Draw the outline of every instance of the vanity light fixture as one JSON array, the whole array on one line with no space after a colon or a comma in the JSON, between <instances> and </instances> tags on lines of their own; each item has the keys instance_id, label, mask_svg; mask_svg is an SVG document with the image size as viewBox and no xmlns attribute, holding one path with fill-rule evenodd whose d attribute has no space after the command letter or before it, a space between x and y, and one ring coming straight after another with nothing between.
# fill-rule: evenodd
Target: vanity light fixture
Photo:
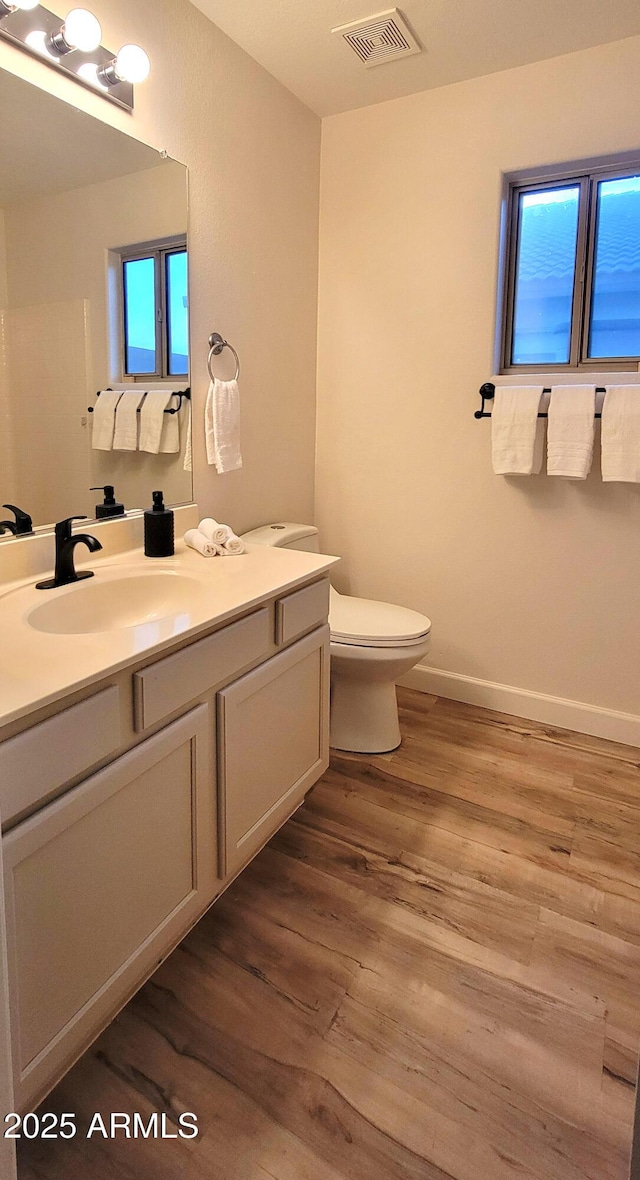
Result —
<instances>
[{"instance_id":1,"label":"vanity light fixture","mask_svg":"<svg viewBox=\"0 0 640 1180\"><path fill-rule=\"evenodd\" d=\"M149 57L139 45L127 44L116 54L100 45L102 32L99 20L88 9L72 8L64 20L40 4L38 0L0 0L0 39L5 40L81 84L131 112L133 108L133 85L147 79L150 71Z\"/></svg>"},{"instance_id":2,"label":"vanity light fixture","mask_svg":"<svg viewBox=\"0 0 640 1180\"><path fill-rule=\"evenodd\" d=\"M9 15L19 10L25 11L29 11L38 7L40 0L15 0L15 3L11 3L6 0L0 0L0 20Z\"/></svg>"}]
</instances>

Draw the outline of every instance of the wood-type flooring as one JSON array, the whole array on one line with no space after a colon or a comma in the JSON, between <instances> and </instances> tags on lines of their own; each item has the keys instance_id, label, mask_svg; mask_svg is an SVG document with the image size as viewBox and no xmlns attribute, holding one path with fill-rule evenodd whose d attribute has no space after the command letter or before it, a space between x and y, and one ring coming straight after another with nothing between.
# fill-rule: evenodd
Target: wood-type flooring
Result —
<instances>
[{"instance_id":1,"label":"wood-type flooring","mask_svg":"<svg viewBox=\"0 0 640 1180\"><path fill-rule=\"evenodd\" d=\"M403 745L393 755L339 755L298 812L232 885L43 1104L42 1110L76 1113L79 1131L74 1140L21 1143L19 1180L555 1180L627 1180L640 1028L640 750L403 689L399 693ZM156 1110L170 1135L185 1111L197 1114L200 1133L194 1140L85 1136L93 1113L139 1112L145 1122Z\"/></svg>"}]
</instances>

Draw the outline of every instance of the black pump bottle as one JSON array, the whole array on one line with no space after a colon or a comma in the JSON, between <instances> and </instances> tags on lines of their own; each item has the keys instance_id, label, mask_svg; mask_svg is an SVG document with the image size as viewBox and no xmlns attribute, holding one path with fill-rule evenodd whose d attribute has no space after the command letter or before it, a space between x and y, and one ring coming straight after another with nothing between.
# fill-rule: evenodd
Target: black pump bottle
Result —
<instances>
[{"instance_id":1,"label":"black pump bottle","mask_svg":"<svg viewBox=\"0 0 640 1180\"><path fill-rule=\"evenodd\" d=\"M165 508L162 491L154 491L152 495L153 507L144 512L144 552L147 557L160 558L174 556L174 513L169 509Z\"/></svg>"},{"instance_id":2,"label":"black pump bottle","mask_svg":"<svg viewBox=\"0 0 640 1180\"><path fill-rule=\"evenodd\" d=\"M125 515L125 509L124 504L116 501L115 496L115 490L112 484L103 486L92 487L90 490L101 490L104 494L104 502L95 506L96 519L102 519Z\"/></svg>"}]
</instances>

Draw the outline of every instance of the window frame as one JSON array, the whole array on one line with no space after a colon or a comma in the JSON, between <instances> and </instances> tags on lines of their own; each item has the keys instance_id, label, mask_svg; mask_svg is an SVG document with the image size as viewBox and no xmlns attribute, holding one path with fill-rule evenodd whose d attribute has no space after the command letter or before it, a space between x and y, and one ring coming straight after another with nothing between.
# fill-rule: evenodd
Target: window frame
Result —
<instances>
[{"instance_id":1,"label":"window frame","mask_svg":"<svg viewBox=\"0 0 640 1180\"><path fill-rule=\"evenodd\" d=\"M640 160L619 164L559 172L536 179L532 177L508 181L505 247L501 270L502 309L500 335L500 374L513 373L605 371L637 372L640 368L640 356L591 358L587 356L593 288L598 211L597 190L601 180L622 179L640 173ZM515 364L511 361L513 340L516 277L519 251L520 194L528 192L537 192L564 187L580 187L570 335L569 361L538 364Z\"/></svg>"},{"instance_id":2,"label":"window frame","mask_svg":"<svg viewBox=\"0 0 640 1180\"><path fill-rule=\"evenodd\" d=\"M119 270L118 289L118 309L120 344L119 352L122 381L136 382L188 380L189 372L169 374L169 319L167 310L168 296L168 275L167 258L173 254L186 253L188 266L188 253L187 238L184 234L160 240L136 244L116 250ZM144 260L153 257L155 262L155 350L156 370L148 373L128 372L127 367L127 312L126 289L124 279L125 263Z\"/></svg>"}]
</instances>

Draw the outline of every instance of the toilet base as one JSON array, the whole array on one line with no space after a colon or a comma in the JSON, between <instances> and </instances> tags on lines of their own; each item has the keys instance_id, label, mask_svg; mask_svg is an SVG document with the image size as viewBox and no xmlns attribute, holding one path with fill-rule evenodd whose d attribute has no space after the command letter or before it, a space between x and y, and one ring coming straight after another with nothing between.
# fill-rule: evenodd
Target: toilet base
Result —
<instances>
[{"instance_id":1,"label":"toilet base","mask_svg":"<svg viewBox=\"0 0 640 1180\"><path fill-rule=\"evenodd\" d=\"M395 683L367 683L363 680L338 677L331 680L330 746L339 750L367 753L384 753L395 749L401 744Z\"/></svg>"},{"instance_id":2,"label":"toilet base","mask_svg":"<svg viewBox=\"0 0 640 1180\"><path fill-rule=\"evenodd\" d=\"M396 692L396 681L413 667L427 652L430 641L428 636L418 643L396 648L372 648L331 641L331 666L330 744L334 749L362 753L385 753L396 749L401 743Z\"/></svg>"}]
</instances>

